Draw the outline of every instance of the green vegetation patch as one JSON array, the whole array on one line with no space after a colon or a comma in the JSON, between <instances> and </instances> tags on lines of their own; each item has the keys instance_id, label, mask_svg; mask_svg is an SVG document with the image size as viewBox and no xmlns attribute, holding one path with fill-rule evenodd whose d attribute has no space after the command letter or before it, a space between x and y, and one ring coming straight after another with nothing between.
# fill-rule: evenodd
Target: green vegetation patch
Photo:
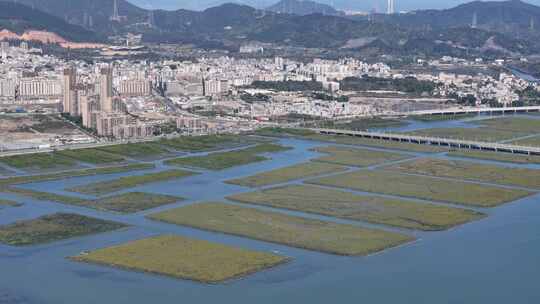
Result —
<instances>
[{"instance_id":1,"label":"green vegetation patch","mask_svg":"<svg viewBox=\"0 0 540 304\"><path fill-rule=\"evenodd\" d=\"M132 192L104 198L93 201L88 201L88 207L102 210L111 211L122 213L133 213L151 209L162 206L175 203L184 200L184 198L173 196L153 194L152 193Z\"/></svg>"},{"instance_id":2,"label":"green vegetation patch","mask_svg":"<svg viewBox=\"0 0 540 304\"><path fill-rule=\"evenodd\" d=\"M69 196L62 195L53 193L39 191L14 187L10 187L2 190L2 191L10 193L24 196L32 198L36 200L45 201L56 202L69 205L85 205L86 200L81 198Z\"/></svg>"},{"instance_id":3,"label":"green vegetation patch","mask_svg":"<svg viewBox=\"0 0 540 304\"><path fill-rule=\"evenodd\" d=\"M309 162L288 167L278 169L243 178L227 181L227 183L232 184L249 187L258 187L286 182L299 179L321 175L346 171L345 167L330 164Z\"/></svg>"},{"instance_id":4,"label":"green vegetation patch","mask_svg":"<svg viewBox=\"0 0 540 304\"><path fill-rule=\"evenodd\" d=\"M22 204L14 201L2 199L0 199L0 210L3 207L18 207L22 206Z\"/></svg>"},{"instance_id":5,"label":"green vegetation patch","mask_svg":"<svg viewBox=\"0 0 540 304\"><path fill-rule=\"evenodd\" d=\"M501 118L482 120L475 123L479 124L486 128L501 131L524 133L537 133L540 129L540 120L536 119L521 117L505 117Z\"/></svg>"},{"instance_id":6,"label":"green vegetation patch","mask_svg":"<svg viewBox=\"0 0 540 304\"><path fill-rule=\"evenodd\" d=\"M0 179L0 188L12 185L58 180L77 177L112 174L151 169L155 168L155 165L151 164L132 164L128 165L103 168L88 169L56 173L53 174L37 175L19 176Z\"/></svg>"},{"instance_id":7,"label":"green vegetation patch","mask_svg":"<svg viewBox=\"0 0 540 304\"><path fill-rule=\"evenodd\" d=\"M526 135L526 133L520 133L510 130L500 130L480 127L478 128L436 128L419 130L407 133L407 134L420 136L431 137L445 138L467 140L486 142L495 142L507 140Z\"/></svg>"},{"instance_id":8,"label":"green vegetation patch","mask_svg":"<svg viewBox=\"0 0 540 304\"><path fill-rule=\"evenodd\" d=\"M65 239L112 231L127 227L126 225L119 223L97 219L75 214L56 213L56 214L43 216L35 219L16 222L10 225L0 226L0 242L13 246L23 246L47 243Z\"/></svg>"},{"instance_id":9,"label":"green vegetation patch","mask_svg":"<svg viewBox=\"0 0 540 304\"><path fill-rule=\"evenodd\" d=\"M270 127L266 128L262 128L255 131L255 135L266 136L276 137L297 136L308 136L315 135L316 133L312 131L304 129L283 128L279 127Z\"/></svg>"},{"instance_id":10,"label":"green vegetation patch","mask_svg":"<svg viewBox=\"0 0 540 304\"><path fill-rule=\"evenodd\" d=\"M429 231L443 230L484 217L484 215L475 211L428 204L418 203L395 199L389 199L377 196L358 195L348 192L311 186L293 185L294 186L280 187L256 192L239 194L228 197L229 199L244 203L267 206L324 215L353 220L360 220L378 224Z\"/></svg>"},{"instance_id":11,"label":"green vegetation patch","mask_svg":"<svg viewBox=\"0 0 540 304\"><path fill-rule=\"evenodd\" d=\"M348 130L361 130L378 129L396 127L401 127L409 125L406 121L395 119L375 117L373 118L367 118L341 122L329 121L314 122L312 125L317 128L343 129Z\"/></svg>"},{"instance_id":12,"label":"green vegetation patch","mask_svg":"<svg viewBox=\"0 0 540 304\"><path fill-rule=\"evenodd\" d=\"M511 144L515 145L531 147L540 147L540 136L535 136L537 137L532 137L524 139L517 140L512 142Z\"/></svg>"},{"instance_id":13,"label":"green vegetation patch","mask_svg":"<svg viewBox=\"0 0 540 304\"><path fill-rule=\"evenodd\" d=\"M464 182L443 180L425 176L413 176L405 174L400 174L396 172L363 170L330 177L326 177L309 181L309 183L314 184L377 193L407 197L472 206L483 207L493 207L535 194L529 191L513 189L505 189L497 187L468 183Z\"/></svg>"},{"instance_id":14,"label":"green vegetation patch","mask_svg":"<svg viewBox=\"0 0 540 304\"><path fill-rule=\"evenodd\" d=\"M121 213L133 213L159 207L164 205L171 204L184 200L184 198L173 196L155 194L139 192L133 192L107 197L101 199L93 200L70 196L19 188L12 187L5 190L5 192L26 196L37 200L55 202L63 204L83 207L106 211L111 211Z\"/></svg>"},{"instance_id":15,"label":"green vegetation patch","mask_svg":"<svg viewBox=\"0 0 540 304\"><path fill-rule=\"evenodd\" d=\"M251 88L267 90L284 91L292 92L299 91L311 91L309 92L318 91L323 91L323 87L321 83L316 81L294 81L291 80L287 81L254 81L249 87Z\"/></svg>"},{"instance_id":16,"label":"green vegetation patch","mask_svg":"<svg viewBox=\"0 0 540 304\"><path fill-rule=\"evenodd\" d=\"M514 168L454 160L445 160L441 159L425 158L393 165L385 168L385 170L396 171L406 173L418 174L467 180L472 180L507 185L512 185L535 188L540 188L540 170L521 168Z\"/></svg>"},{"instance_id":17,"label":"green vegetation patch","mask_svg":"<svg viewBox=\"0 0 540 304\"><path fill-rule=\"evenodd\" d=\"M504 162L523 164L540 164L540 156L530 155L516 154L497 152L488 151L466 150L459 150L457 151L452 151L448 153L448 156L455 157L459 157L476 159L497 161Z\"/></svg>"},{"instance_id":18,"label":"green vegetation patch","mask_svg":"<svg viewBox=\"0 0 540 304\"><path fill-rule=\"evenodd\" d=\"M88 149L64 150L56 152L60 156L71 158L81 162L93 164L106 164L117 163L127 161L124 157L114 154L103 151L97 148L86 148Z\"/></svg>"},{"instance_id":19,"label":"green vegetation patch","mask_svg":"<svg viewBox=\"0 0 540 304\"><path fill-rule=\"evenodd\" d=\"M322 153L331 154L327 156L316 159L315 161L349 166L356 166L363 167L380 164L388 162L406 159L406 155L396 153L368 150L345 147L328 146L330 147L319 147L312 150Z\"/></svg>"},{"instance_id":20,"label":"green vegetation patch","mask_svg":"<svg viewBox=\"0 0 540 304\"><path fill-rule=\"evenodd\" d=\"M196 136L192 137L188 136L179 137L171 139L164 139L158 142L159 144L176 150L194 152L199 152L219 149L230 148L252 143L256 140L248 139L244 136L230 135L208 135L206 136Z\"/></svg>"},{"instance_id":21,"label":"green vegetation patch","mask_svg":"<svg viewBox=\"0 0 540 304\"><path fill-rule=\"evenodd\" d=\"M34 154L29 154L12 156L4 157L0 158L0 162L12 167L20 169L44 169L63 168L67 168L75 166L76 162L69 158L60 155L56 153L38 153Z\"/></svg>"},{"instance_id":22,"label":"green vegetation patch","mask_svg":"<svg viewBox=\"0 0 540 304\"><path fill-rule=\"evenodd\" d=\"M413 77L407 77L400 79L394 79L382 78L365 76L360 78L356 77L348 77L340 81L340 88L345 91L398 91L403 92L417 96L427 94L431 95L438 85L437 83L423 80L419 80Z\"/></svg>"},{"instance_id":23,"label":"green vegetation patch","mask_svg":"<svg viewBox=\"0 0 540 304\"><path fill-rule=\"evenodd\" d=\"M170 152L161 145L157 143L153 142L149 142L145 143L133 143L102 147L98 148L100 150L108 153L117 154L125 157L136 158L143 158L156 157L165 155Z\"/></svg>"},{"instance_id":24,"label":"green vegetation patch","mask_svg":"<svg viewBox=\"0 0 540 304\"><path fill-rule=\"evenodd\" d=\"M131 242L121 245L98 250L72 258L76 261L106 265L120 268L169 276L176 278L192 280L205 283L218 283L244 276L285 263L288 259L274 254L252 251L204 241L169 235L165 235Z\"/></svg>"},{"instance_id":25,"label":"green vegetation patch","mask_svg":"<svg viewBox=\"0 0 540 304\"><path fill-rule=\"evenodd\" d=\"M290 148L279 145L267 143L269 144L262 144L249 148L240 150L225 152L213 153L203 156L183 157L170 160L165 163L168 165L172 165L207 169L212 170L221 170L237 166L268 160L269 159L259 154L272 153L288 150Z\"/></svg>"},{"instance_id":26,"label":"green vegetation patch","mask_svg":"<svg viewBox=\"0 0 540 304\"><path fill-rule=\"evenodd\" d=\"M101 195L148 184L171 180L178 179L194 175L194 172L183 170L169 170L161 172L141 175L123 177L113 180L98 182L86 185L70 188L69 191L92 195Z\"/></svg>"},{"instance_id":27,"label":"green vegetation patch","mask_svg":"<svg viewBox=\"0 0 540 304\"><path fill-rule=\"evenodd\" d=\"M264 211L220 203L200 203L155 214L150 216L151 219L162 221L169 223L229 234L301 248L341 255L365 255L399 245L413 240L413 238L405 235L378 230L362 228L350 225L346 225L286 215L280 213Z\"/></svg>"},{"instance_id":28,"label":"green vegetation patch","mask_svg":"<svg viewBox=\"0 0 540 304\"><path fill-rule=\"evenodd\" d=\"M408 117L416 121L428 122L441 121L462 120L460 119L472 118L477 116L477 114L441 114L437 115L419 115Z\"/></svg>"}]
</instances>

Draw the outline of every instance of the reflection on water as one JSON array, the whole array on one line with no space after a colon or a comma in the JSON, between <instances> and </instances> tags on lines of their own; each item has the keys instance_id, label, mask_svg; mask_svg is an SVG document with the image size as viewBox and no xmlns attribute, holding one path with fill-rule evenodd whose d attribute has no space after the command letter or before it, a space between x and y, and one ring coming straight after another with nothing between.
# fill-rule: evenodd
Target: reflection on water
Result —
<instances>
[{"instance_id":1,"label":"reflection on water","mask_svg":"<svg viewBox=\"0 0 540 304\"><path fill-rule=\"evenodd\" d=\"M20 303L61 304L127 303L131 304L164 303L358 303L540 303L537 283L540 272L538 257L540 250L540 196L536 195L502 207L487 211L490 216L486 219L443 232L414 232L420 241L368 257L341 257L151 221L144 218L145 212L133 215L121 215L23 198L23 207L3 209L0 213L0 224L56 212L77 212L85 215L124 222L133 226L126 230L63 241L37 247L15 248L0 245L0 304ZM83 251L106 247L159 234L177 234L255 250L278 252L294 260L288 264L222 285L207 285L164 277L69 261L65 257L76 255ZM320 143L287 139L282 142L296 149L274 155L272 160L217 172L207 172L178 181L165 182L132 189L181 196L188 200L155 210L164 210L204 200L220 200L227 195L250 190L238 186L223 184L224 180L245 176L306 161L319 155L309 150ZM141 173L137 172L104 177L86 177L24 186L32 189L64 193L63 189L90 182ZM455 126L463 122L447 122L427 123L413 122L408 128Z\"/></svg>"}]
</instances>

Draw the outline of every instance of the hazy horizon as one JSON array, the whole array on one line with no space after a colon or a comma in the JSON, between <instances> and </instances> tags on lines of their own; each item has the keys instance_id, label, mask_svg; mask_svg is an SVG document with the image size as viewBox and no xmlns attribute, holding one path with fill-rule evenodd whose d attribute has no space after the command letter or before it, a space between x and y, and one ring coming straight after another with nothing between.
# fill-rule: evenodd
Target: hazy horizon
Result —
<instances>
[{"instance_id":1,"label":"hazy horizon","mask_svg":"<svg viewBox=\"0 0 540 304\"><path fill-rule=\"evenodd\" d=\"M200 10L222 4L231 2L244 4L259 8L263 8L278 2L280 0L128 0L129 2L148 9L183 9ZM439 9L450 8L464 3L471 2L471 0L443 0L439 1L427 0L396 0L396 9L399 11L407 11L421 9ZM313 0L317 2L329 4L341 10L357 10L368 11L374 8L381 12L386 10L386 0ZM527 0L526 2L536 5L540 5L540 0Z\"/></svg>"}]
</instances>

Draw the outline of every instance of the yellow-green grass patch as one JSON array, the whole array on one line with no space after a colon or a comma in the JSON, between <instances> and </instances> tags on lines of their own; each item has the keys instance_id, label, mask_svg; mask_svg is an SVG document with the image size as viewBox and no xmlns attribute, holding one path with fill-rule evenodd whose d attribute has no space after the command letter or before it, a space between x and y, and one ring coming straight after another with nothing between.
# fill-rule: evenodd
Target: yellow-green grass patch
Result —
<instances>
[{"instance_id":1,"label":"yellow-green grass patch","mask_svg":"<svg viewBox=\"0 0 540 304\"><path fill-rule=\"evenodd\" d=\"M439 128L425 129L409 132L407 134L427 137L431 137L455 139L470 140L484 142L496 142L516 138L527 134L508 130L500 130L481 127L478 128Z\"/></svg>"},{"instance_id":2,"label":"yellow-green grass patch","mask_svg":"<svg viewBox=\"0 0 540 304\"><path fill-rule=\"evenodd\" d=\"M167 165L201 168L212 170L221 170L229 168L267 160L267 158L259 154L271 153L284 151L290 149L290 148L274 144L261 144L253 147L234 151L213 153L203 156L198 156L177 158L166 162Z\"/></svg>"},{"instance_id":3,"label":"yellow-green grass patch","mask_svg":"<svg viewBox=\"0 0 540 304\"><path fill-rule=\"evenodd\" d=\"M146 170L155 168L155 165L151 164L140 163L138 164L133 164L120 166L79 170L40 175L36 175L18 176L0 179L0 187L4 187L12 185L49 181L60 180L70 178L89 176L121 173L135 171Z\"/></svg>"},{"instance_id":4,"label":"yellow-green grass patch","mask_svg":"<svg viewBox=\"0 0 540 304\"><path fill-rule=\"evenodd\" d=\"M350 256L365 255L396 246L413 240L413 238L402 234L370 229L287 215L279 213L266 211L220 203L200 203L151 215L149 218L173 224L187 226L210 231L219 232L285 245L333 254Z\"/></svg>"},{"instance_id":5,"label":"yellow-green grass patch","mask_svg":"<svg viewBox=\"0 0 540 304\"><path fill-rule=\"evenodd\" d=\"M380 164L388 162L406 159L406 155L395 153L369 150L346 147L329 146L327 147L320 147L312 149L317 152L329 154L331 155L318 158L314 161L350 166L356 166L363 167Z\"/></svg>"},{"instance_id":6,"label":"yellow-green grass patch","mask_svg":"<svg viewBox=\"0 0 540 304\"><path fill-rule=\"evenodd\" d=\"M537 133L540 129L540 120L538 119L522 117L505 117L501 118L491 119L477 121L476 123L484 127L491 129L498 130L515 132L524 133Z\"/></svg>"},{"instance_id":7,"label":"yellow-green grass patch","mask_svg":"<svg viewBox=\"0 0 540 304\"><path fill-rule=\"evenodd\" d=\"M100 164L106 164L117 163L127 161L124 157L119 155L103 151L99 149L95 148L85 148L87 149L65 150L56 152L58 155L76 160L81 162L99 165Z\"/></svg>"},{"instance_id":8,"label":"yellow-green grass patch","mask_svg":"<svg viewBox=\"0 0 540 304\"><path fill-rule=\"evenodd\" d=\"M373 129L394 128L407 126L410 123L406 121L398 119L377 117L371 118L364 118L347 121L331 121L333 120L308 123L308 125L318 128L338 129L351 130L366 130Z\"/></svg>"},{"instance_id":9,"label":"yellow-green grass patch","mask_svg":"<svg viewBox=\"0 0 540 304\"><path fill-rule=\"evenodd\" d=\"M448 153L448 156L485 160L504 162L522 164L540 164L540 156L532 155L517 154L498 152L487 151L467 150L456 150Z\"/></svg>"},{"instance_id":10,"label":"yellow-green grass patch","mask_svg":"<svg viewBox=\"0 0 540 304\"><path fill-rule=\"evenodd\" d=\"M70 258L76 261L110 266L130 270L156 274L213 284L220 283L233 279L243 277L256 272L274 267L287 262L288 258L269 253L253 251L200 240L191 239L179 236L164 235L131 242L117 246L101 249Z\"/></svg>"},{"instance_id":11,"label":"yellow-green grass patch","mask_svg":"<svg viewBox=\"0 0 540 304\"><path fill-rule=\"evenodd\" d=\"M0 158L0 162L1 162L11 167L19 169L35 169L33 170L42 169L69 168L75 166L76 162L69 158L60 155L56 153L37 153L33 154L27 154L11 156L3 157Z\"/></svg>"},{"instance_id":12,"label":"yellow-green grass patch","mask_svg":"<svg viewBox=\"0 0 540 304\"><path fill-rule=\"evenodd\" d=\"M108 153L117 154L125 157L138 158L142 158L157 157L165 155L169 153L169 151L161 145L157 143L153 142L147 142L143 143L133 143L117 145L101 147L97 148L100 150Z\"/></svg>"},{"instance_id":13,"label":"yellow-green grass patch","mask_svg":"<svg viewBox=\"0 0 540 304\"><path fill-rule=\"evenodd\" d=\"M520 199L534 194L534 192L516 189L506 189L502 188L458 181L445 180L424 176L413 176L406 174L401 174L396 172L382 171L363 170L350 173L316 179L308 181L308 183L363 191L377 193L407 197L479 207L493 207Z\"/></svg>"},{"instance_id":14,"label":"yellow-green grass patch","mask_svg":"<svg viewBox=\"0 0 540 304\"><path fill-rule=\"evenodd\" d=\"M0 226L0 242L13 246L24 246L48 243L65 239L112 231L127 227L126 225L119 223L73 214L58 213L56 214L43 216L35 219L20 221L8 225Z\"/></svg>"},{"instance_id":15,"label":"yellow-green grass patch","mask_svg":"<svg viewBox=\"0 0 540 304\"><path fill-rule=\"evenodd\" d=\"M332 164L309 162L265 172L244 178L230 180L226 183L249 187L258 187L275 184L283 183L294 180L327 174L343 172L347 170L347 168Z\"/></svg>"},{"instance_id":16,"label":"yellow-green grass patch","mask_svg":"<svg viewBox=\"0 0 540 304\"><path fill-rule=\"evenodd\" d=\"M443 230L482 218L484 214L475 211L423 203L419 203L396 199L390 199L377 196L359 195L348 192L305 185L292 185L248 193L245 193L229 196L228 199L244 203L259 205L317 214L351 220L359 220L373 223L427 231Z\"/></svg>"},{"instance_id":17,"label":"yellow-green grass patch","mask_svg":"<svg viewBox=\"0 0 540 304\"><path fill-rule=\"evenodd\" d=\"M506 185L511 185L535 188L540 188L540 170L521 168L514 168L485 164L456 160L450 160L429 158L425 158L401 163L386 167L385 170L439 177L452 178L463 180L471 180Z\"/></svg>"},{"instance_id":18,"label":"yellow-green grass patch","mask_svg":"<svg viewBox=\"0 0 540 304\"><path fill-rule=\"evenodd\" d=\"M185 136L169 139L164 139L159 141L158 144L162 145L175 150L195 152L205 151L228 148L236 147L247 144L251 144L257 142L255 139L244 137L246 136L232 135L207 135L205 136Z\"/></svg>"},{"instance_id":19,"label":"yellow-green grass patch","mask_svg":"<svg viewBox=\"0 0 540 304\"><path fill-rule=\"evenodd\" d=\"M93 201L88 201L87 206L93 208L101 210L123 213L133 213L143 211L178 202L184 200L184 198L173 196L148 193L138 192L133 192L107 197Z\"/></svg>"},{"instance_id":20,"label":"yellow-green grass patch","mask_svg":"<svg viewBox=\"0 0 540 304\"><path fill-rule=\"evenodd\" d=\"M414 115L407 118L412 119L416 121L428 122L439 121L444 121L459 120L468 118L472 118L478 116L478 115L474 113L472 114L444 114L440 115L436 114L432 115L426 114L428 115Z\"/></svg>"},{"instance_id":21,"label":"yellow-green grass patch","mask_svg":"<svg viewBox=\"0 0 540 304\"><path fill-rule=\"evenodd\" d=\"M522 139L517 140L512 142L511 144L515 145L531 147L540 147L540 136L537 136L533 137Z\"/></svg>"},{"instance_id":22,"label":"yellow-green grass patch","mask_svg":"<svg viewBox=\"0 0 540 304\"><path fill-rule=\"evenodd\" d=\"M36 200L56 202L69 205L84 205L86 202L86 200L82 198L63 195L54 193L38 191L36 190L22 188L16 187L8 187L2 190L4 192L20 195L32 198Z\"/></svg>"},{"instance_id":23,"label":"yellow-green grass patch","mask_svg":"<svg viewBox=\"0 0 540 304\"><path fill-rule=\"evenodd\" d=\"M0 199L0 210L3 207L17 207L22 206L22 204L11 200Z\"/></svg>"},{"instance_id":24,"label":"yellow-green grass patch","mask_svg":"<svg viewBox=\"0 0 540 304\"><path fill-rule=\"evenodd\" d=\"M148 184L183 178L197 174L193 172L184 170L168 170L162 172L123 177L113 180L98 182L86 185L70 188L69 191L92 195L101 195Z\"/></svg>"},{"instance_id":25,"label":"yellow-green grass patch","mask_svg":"<svg viewBox=\"0 0 540 304\"><path fill-rule=\"evenodd\" d=\"M180 197L140 192L133 192L116 195L94 200L71 196L61 195L59 194L13 187L4 190L4 192L21 195L42 201L49 201L63 204L90 208L98 210L122 213L133 213L147 210L166 205L171 204L184 200L184 198Z\"/></svg>"}]
</instances>

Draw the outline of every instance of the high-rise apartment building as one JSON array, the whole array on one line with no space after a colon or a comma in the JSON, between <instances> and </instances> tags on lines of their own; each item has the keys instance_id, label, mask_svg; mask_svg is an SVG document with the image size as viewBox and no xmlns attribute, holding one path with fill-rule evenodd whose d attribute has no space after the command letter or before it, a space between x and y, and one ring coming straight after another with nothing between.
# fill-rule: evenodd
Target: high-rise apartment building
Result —
<instances>
[{"instance_id":1,"label":"high-rise apartment building","mask_svg":"<svg viewBox=\"0 0 540 304\"><path fill-rule=\"evenodd\" d=\"M77 82L77 75L75 67L72 67L64 69L62 81L63 87L62 86L63 94L62 111L65 113L69 113L73 116L78 116L79 112L78 98L76 90Z\"/></svg>"},{"instance_id":2,"label":"high-rise apartment building","mask_svg":"<svg viewBox=\"0 0 540 304\"><path fill-rule=\"evenodd\" d=\"M101 111L108 113L113 112L113 78L112 72L113 72L112 68L108 67L106 68L102 68L100 72L100 103Z\"/></svg>"},{"instance_id":3,"label":"high-rise apartment building","mask_svg":"<svg viewBox=\"0 0 540 304\"><path fill-rule=\"evenodd\" d=\"M387 14L394 14L395 12L395 0L388 0L387 5Z\"/></svg>"}]
</instances>

